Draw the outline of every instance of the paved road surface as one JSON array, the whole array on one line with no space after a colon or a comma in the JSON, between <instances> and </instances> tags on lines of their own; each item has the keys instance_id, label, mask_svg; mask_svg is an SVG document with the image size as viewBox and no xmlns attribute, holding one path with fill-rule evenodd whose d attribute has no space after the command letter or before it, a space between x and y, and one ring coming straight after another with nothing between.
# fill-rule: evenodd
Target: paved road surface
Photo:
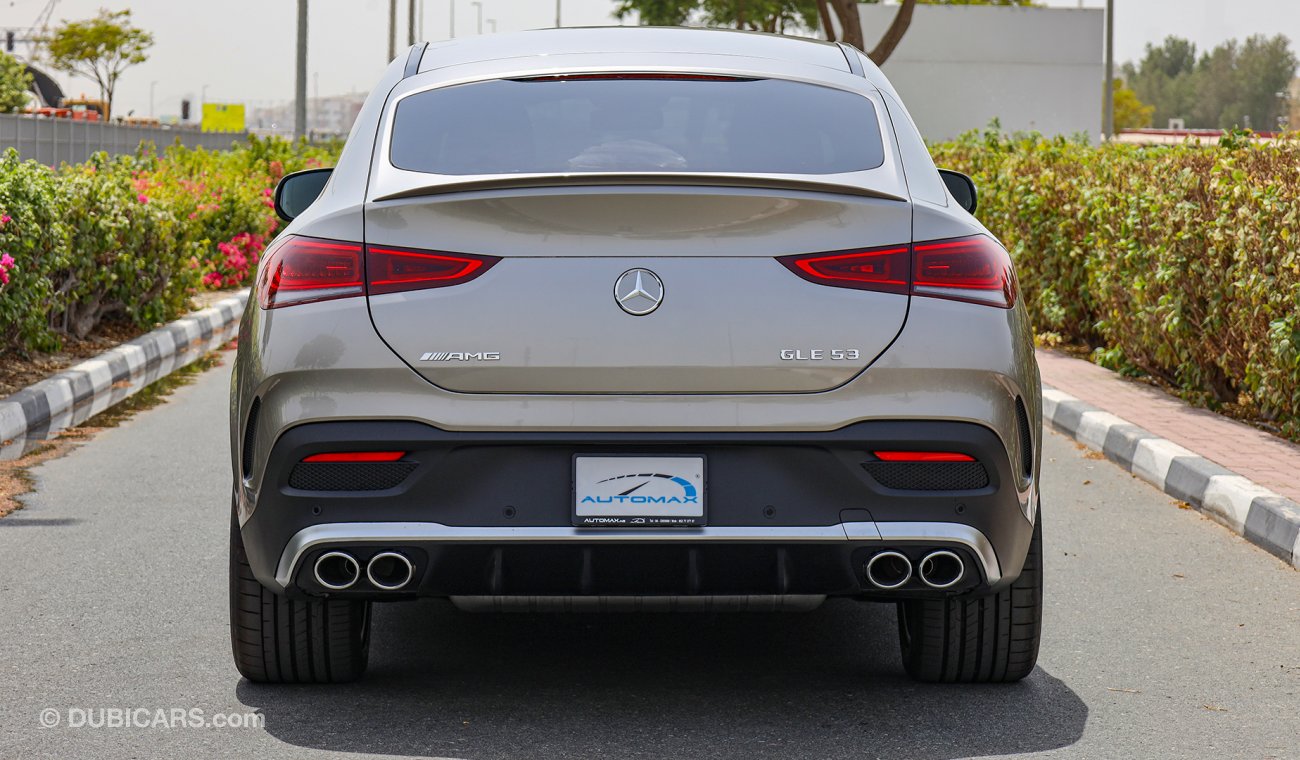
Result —
<instances>
[{"instance_id":1,"label":"paved road surface","mask_svg":"<svg viewBox=\"0 0 1300 760\"><path fill-rule=\"evenodd\" d=\"M0 757L315 757L333 751L387 756L510 757L955 757L1041 754L1056 757L1300 757L1300 574L1107 463L1087 457L1061 436L1049 435L1044 490L1049 605L1040 668L1022 684L996 687L937 687L912 684L900 672L891 606L830 603L812 614L777 616L472 616L432 602L382 607L376 613L371 673L363 683L343 687L263 687L240 681L230 662L226 607L227 455L225 409L228 368L222 367L177 392L170 402L35 470L38 488L23 510L0 521L0 679L7 693L0 707ZM265 715L265 728L68 728L69 708L199 708L207 715L255 710ZM40 728L41 709L54 707L63 726Z\"/></svg>"}]
</instances>

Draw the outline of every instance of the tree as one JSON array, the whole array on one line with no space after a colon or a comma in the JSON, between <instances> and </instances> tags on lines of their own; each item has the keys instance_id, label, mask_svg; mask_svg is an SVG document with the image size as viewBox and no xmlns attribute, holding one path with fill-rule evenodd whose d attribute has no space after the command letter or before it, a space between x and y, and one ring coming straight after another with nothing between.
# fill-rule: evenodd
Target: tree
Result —
<instances>
[{"instance_id":1,"label":"tree","mask_svg":"<svg viewBox=\"0 0 1300 760\"><path fill-rule=\"evenodd\" d=\"M6 52L0 51L0 112L15 112L27 105L32 78L25 65Z\"/></svg>"},{"instance_id":2,"label":"tree","mask_svg":"<svg viewBox=\"0 0 1300 760\"><path fill-rule=\"evenodd\" d=\"M1114 128L1116 132L1125 129L1138 129L1152 126L1152 118L1155 108L1142 102L1133 90L1125 85L1122 79L1114 79L1113 84Z\"/></svg>"},{"instance_id":3,"label":"tree","mask_svg":"<svg viewBox=\"0 0 1300 760\"><path fill-rule=\"evenodd\" d=\"M1277 130L1286 106L1284 93L1295 75L1298 63L1286 37L1279 35L1274 37L1252 36L1242 43L1230 39L1198 58L1195 45L1185 40L1169 36L1159 47L1148 45L1141 63L1124 65L1123 74L1139 99L1153 105L1155 123L1163 125L1171 118L1183 118L1188 127L1228 129L1247 126L1261 130Z\"/></svg>"},{"instance_id":4,"label":"tree","mask_svg":"<svg viewBox=\"0 0 1300 760\"><path fill-rule=\"evenodd\" d=\"M621 0L614 14L619 20L636 13L640 24L660 26L684 25L694 17L711 25L772 32L783 32L788 28L821 29L827 40L834 41L838 38L861 50L866 50L861 20L858 10L858 2L877 3L882 0ZM900 42L909 28L916 4L991 5L1036 5L1035 0L900 0L899 8L892 21L868 56L878 65L883 64Z\"/></svg>"},{"instance_id":5,"label":"tree","mask_svg":"<svg viewBox=\"0 0 1300 760\"><path fill-rule=\"evenodd\" d=\"M1159 47L1148 43L1145 47L1144 57L1139 64L1127 63L1121 67L1122 78L1132 87L1138 99L1152 105L1154 109L1153 119L1155 124L1163 126L1171 119L1182 119L1191 120L1191 111L1197 99L1193 77L1196 68L1197 54L1195 45L1187 40L1169 35Z\"/></svg>"},{"instance_id":6,"label":"tree","mask_svg":"<svg viewBox=\"0 0 1300 760\"><path fill-rule=\"evenodd\" d=\"M146 52L153 44L153 34L130 25L130 10L114 12L102 10L96 18L84 21L66 21L42 41L47 45L53 66L58 70L87 77L95 81L99 87L101 100L106 104L105 118L110 116L114 95L119 78L126 69L147 60Z\"/></svg>"}]
</instances>

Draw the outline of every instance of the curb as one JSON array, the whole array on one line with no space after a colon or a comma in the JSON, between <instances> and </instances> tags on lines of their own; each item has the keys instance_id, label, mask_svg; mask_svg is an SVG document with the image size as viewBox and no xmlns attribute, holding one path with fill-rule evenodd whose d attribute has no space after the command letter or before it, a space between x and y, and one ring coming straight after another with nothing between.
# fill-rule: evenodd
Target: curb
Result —
<instances>
[{"instance_id":1,"label":"curb","mask_svg":"<svg viewBox=\"0 0 1300 760\"><path fill-rule=\"evenodd\" d=\"M1044 419L1055 428L1092 449L1173 497L1186 502L1255 544L1300 570L1300 505L1167 439L1161 438L1115 415L1044 384L1042 393Z\"/></svg>"},{"instance_id":2,"label":"curb","mask_svg":"<svg viewBox=\"0 0 1300 760\"><path fill-rule=\"evenodd\" d=\"M16 459L56 432L79 424L228 341L235 335L248 295L245 290L190 315L165 325L25 388L0 401L0 459Z\"/></svg>"}]
</instances>

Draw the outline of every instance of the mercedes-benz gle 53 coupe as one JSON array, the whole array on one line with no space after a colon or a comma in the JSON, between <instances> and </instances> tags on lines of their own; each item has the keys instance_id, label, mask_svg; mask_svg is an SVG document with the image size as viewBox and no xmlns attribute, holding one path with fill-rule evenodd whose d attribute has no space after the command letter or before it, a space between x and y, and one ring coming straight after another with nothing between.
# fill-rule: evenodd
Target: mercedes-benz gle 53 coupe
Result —
<instances>
[{"instance_id":1,"label":"mercedes-benz gle 53 coupe","mask_svg":"<svg viewBox=\"0 0 1300 760\"><path fill-rule=\"evenodd\" d=\"M613 28L535 31L415 46L391 65L362 107L335 167L286 176L276 191L277 210L292 222L264 253L240 331L230 407L232 462L231 605L234 657L243 676L265 682L336 682L358 678L366 668L371 606L380 602L436 596L467 609L805 610L829 597L896 604L904 667L920 681L978 682L1019 680L1035 667L1040 629L1042 555L1038 506L1040 387L1027 318L1008 251L973 217L976 189L966 176L937 170L899 95L865 55L845 45L759 34L687 29Z\"/></svg>"}]
</instances>

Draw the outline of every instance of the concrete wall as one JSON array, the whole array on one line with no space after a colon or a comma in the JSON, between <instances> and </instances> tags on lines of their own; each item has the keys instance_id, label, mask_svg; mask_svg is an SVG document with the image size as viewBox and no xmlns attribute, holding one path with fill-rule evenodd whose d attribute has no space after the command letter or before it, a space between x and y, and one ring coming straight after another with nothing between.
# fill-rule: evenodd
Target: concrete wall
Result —
<instances>
[{"instance_id":1,"label":"concrete wall","mask_svg":"<svg viewBox=\"0 0 1300 760\"><path fill-rule=\"evenodd\" d=\"M69 119L42 118L0 113L0 151L15 146L23 159L33 159L48 165L84 162L94 152L105 151L111 154L134 153L142 141L151 141L161 150L178 142L191 147L204 147L210 149L228 149L234 141L247 141L247 133L219 133L161 127L128 126L116 123L76 121Z\"/></svg>"},{"instance_id":2,"label":"concrete wall","mask_svg":"<svg viewBox=\"0 0 1300 760\"><path fill-rule=\"evenodd\" d=\"M882 68L901 95L927 141L947 139L973 128L983 128L996 117L1006 130L1036 130L1050 135L1085 132L1093 139L1100 134L1104 67L1104 12L1099 9L1024 8L1005 6L955 6L918 5L908 32ZM897 5L859 5L867 50L872 49L897 12Z\"/></svg>"}]
</instances>

